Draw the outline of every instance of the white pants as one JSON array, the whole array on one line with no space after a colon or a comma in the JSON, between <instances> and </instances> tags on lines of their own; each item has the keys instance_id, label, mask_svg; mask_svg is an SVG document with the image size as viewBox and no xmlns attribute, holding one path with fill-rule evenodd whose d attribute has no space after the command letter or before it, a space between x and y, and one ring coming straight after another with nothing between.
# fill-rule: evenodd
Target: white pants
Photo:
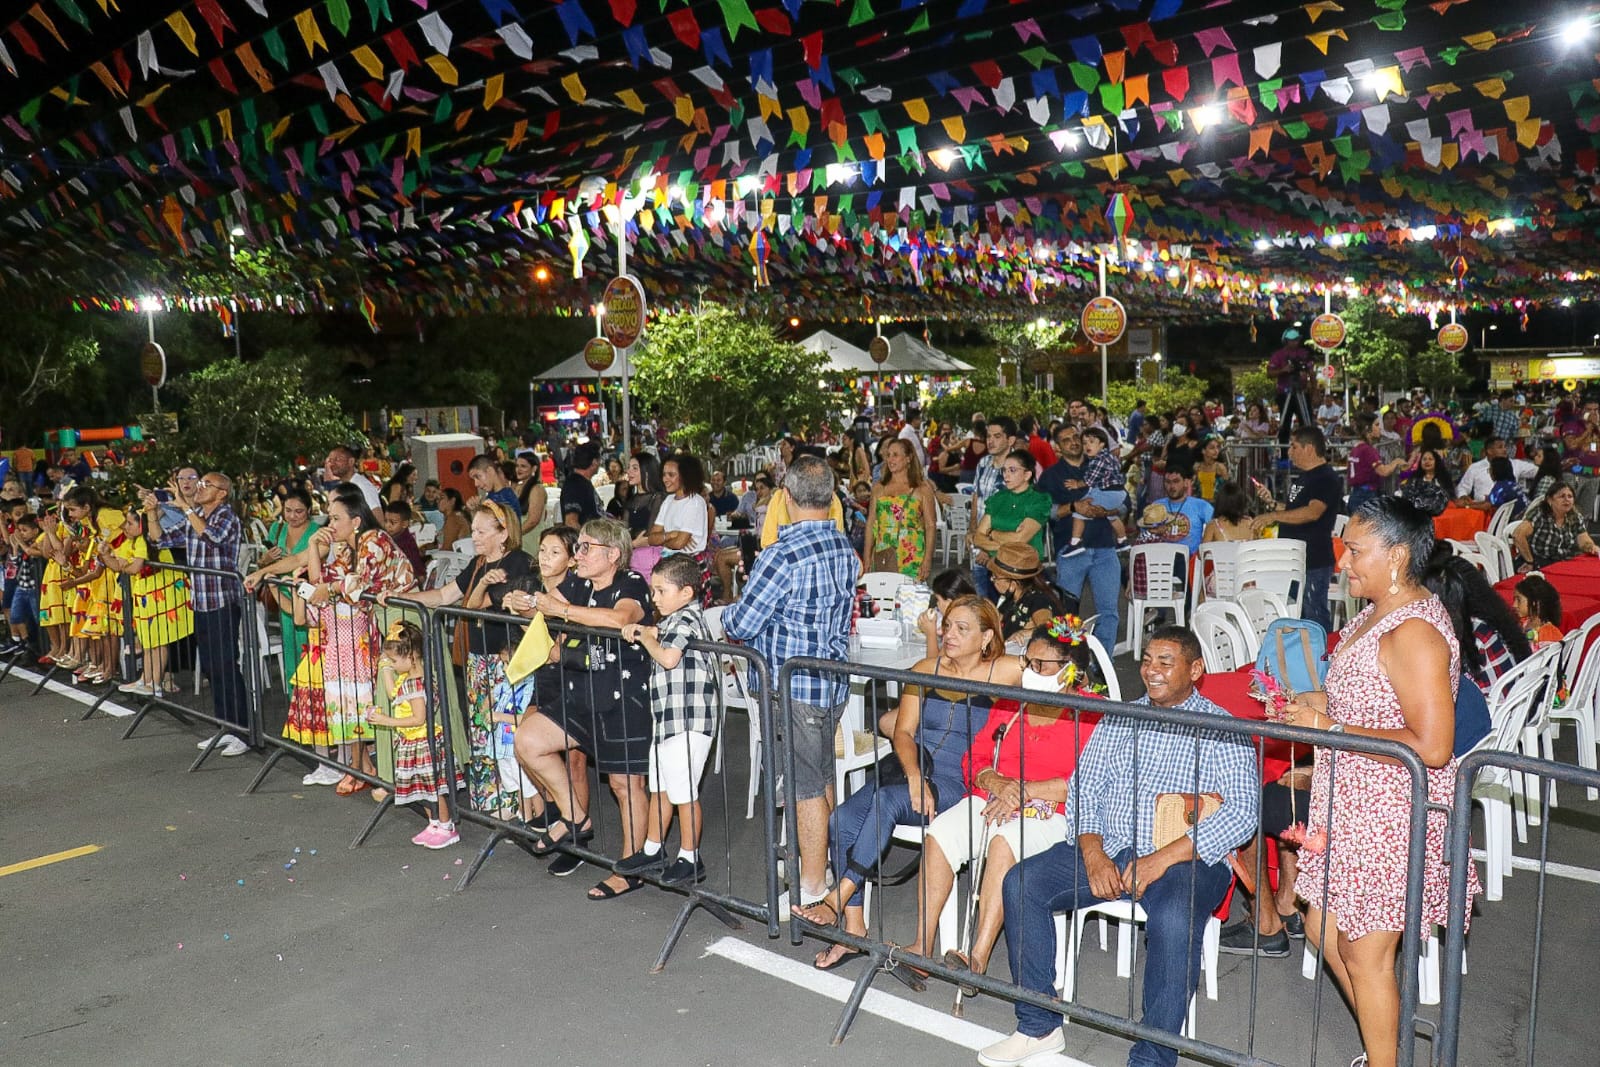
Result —
<instances>
[{"instance_id":1,"label":"white pants","mask_svg":"<svg viewBox=\"0 0 1600 1067\"><path fill-rule=\"evenodd\" d=\"M987 804L985 799L969 795L935 818L924 834L936 841L954 871L971 861L982 840L985 826L983 811ZM988 828L989 841L1005 840L1017 862L1041 853L1066 840L1068 829L1066 817L1054 811L1051 804L1048 817L1018 815Z\"/></svg>"},{"instance_id":2,"label":"white pants","mask_svg":"<svg viewBox=\"0 0 1600 1067\"><path fill-rule=\"evenodd\" d=\"M648 788L651 793L666 793L669 802L675 805L690 803L698 799L698 786L714 740L711 735L695 732L686 732L658 741L650 747L648 769Z\"/></svg>"}]
</instances>

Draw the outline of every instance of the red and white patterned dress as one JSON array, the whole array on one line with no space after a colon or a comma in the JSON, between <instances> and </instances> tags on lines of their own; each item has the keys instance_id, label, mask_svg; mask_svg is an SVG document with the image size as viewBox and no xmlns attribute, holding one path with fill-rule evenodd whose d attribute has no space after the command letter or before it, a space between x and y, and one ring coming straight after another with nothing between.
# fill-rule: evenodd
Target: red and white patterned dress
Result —
<instances>
[{"instance_id":1,"label":"red and white patterned dress","mask_svg":"<svg viewBox=\"0 0 1600 1067\"><path fill-rule=\"evenodd\" d=\"M1376 762L1357 754L1318 748L1306 822L1310 833L1327 828L1327 852L1300 851L1296 892L1311 904L1329 911L1352 941L1372 931L1404 931L1412 776L1403 767ZM1460 679L1459 647L1446 610L1437 597L1429 597L1397 608L1354 641L1349 640L1370 618L1371 605L1344 627L1326 679L1329 717L1348 726L1393 730L1406 726L1397 694L1378 664L1379 641L1408 619L1420 619L1437 629L1449 647L1452 695ZM1428 814L1421 933L1426 936L1429 924L1443 925L1447 922L1449 869L1443 860L1447 821L1442 812ZM1450 804L1458 762L1453 757L1445 766L1427 770L1429 799L1433 804ZM1474 866L1469 868L1468 922L1471 897L1481 891ZM1336 779L1329 825L1330 778ZM1323 900L1325 869L1329 872L1326 905Z\"/></svg>"}]
</instances>

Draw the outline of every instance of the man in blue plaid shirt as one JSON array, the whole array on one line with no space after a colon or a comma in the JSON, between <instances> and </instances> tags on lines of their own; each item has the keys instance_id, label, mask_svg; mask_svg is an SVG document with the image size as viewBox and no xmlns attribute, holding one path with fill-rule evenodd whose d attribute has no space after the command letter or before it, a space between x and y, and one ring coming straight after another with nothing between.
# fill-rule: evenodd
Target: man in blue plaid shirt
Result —
<instances>
[{"instance_id":1,"label":"man in blue plaid shirt","mask_svg":"<svg viewBox=\"0 0 1600 1067\"><path fill-rule=\"evenodd\" d=\"M239 627L242 615L241 580L213 574L190 574L195 639L201 668L211 682L215 717L238 728L217 746L224 756L239 756L249 749L243 738L249 731L248 704L239 660ZM237 577L242 524L228 502L232 487L231 480L219 472L210 472L191 486L175 477L168 487L183 516L183 525L164 531L159 540L160 547L185 547L188 566L226 572ZM139 496L152 530L160 528L161 504L153 493L142 489ZM200 743L201 749L209 746L209 739Z\"/></svg>"},{"instance_id":2,"label":"man in blue plaid shirt","mask_svg":"<svg viewBox=\"0 0 1600 1067\"><path fill-rule=\"evenodd\" d=\"M1090 738L1066 787L1065 809L1070 839L1010 869L1003 884L1005 930L1013 979L1026 989L1053 996L1056 953L1054 913L1104 901L1135 899L1145 908L1147 941L1142 1023L1177 1035L1198 981L1204 928L1233 880L1227 856L1256 833L1261 778L1247 737L1138 721L1108 713ZM1134 703L1225 717L1229 714L1195 689L1204 672L1200 643L1186 627L1170 626L1157 630L1144 649L1140 670L1148 694ZM1017 1032L981 1051L977 1060L986 1067L1014 1067L1065 1049L1061 1014L1019 1002L1015 1008ZM1187 833L1157 849L1153 840L1156 807L1162 794L1219 793L1222 805ZM1176 1050L1143 1040L1130 1048L1128 1067L1175 1067Z\"/></svg>"},{"instance_id":3,"label":"man in blue plaid shirt","mask_svg":"<svg viewBox=\"0 0 1600 1067\"><path fill-rule=\"evenodd\" d=\"M824 458L806 455L791 461L784 482L792 523L779 529L778 540L758 555L740 599L726 609L722 621L727 637L747 643L764 657L775 677L787 659L801 657L846 661L853 601L860 565L847 537L832 523L828 512L834 497L834 477ZM803 904L822 897L826 893L827 830L833 802L834 737L848 694L848 676L842 671L826 675L798 671L791 678L788 715L780 725L793 756Z\"/></svg>"}]
</instances>

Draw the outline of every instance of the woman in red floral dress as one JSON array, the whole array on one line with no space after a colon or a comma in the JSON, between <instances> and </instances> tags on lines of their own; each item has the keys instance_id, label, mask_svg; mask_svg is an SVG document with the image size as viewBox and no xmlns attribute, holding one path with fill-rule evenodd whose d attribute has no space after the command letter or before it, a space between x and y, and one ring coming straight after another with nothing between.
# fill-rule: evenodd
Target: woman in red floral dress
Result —
<instances>
[{"instance_id":1,"label":"woman in red floral dress","mask_svg":"<svg viewBox=\"0 0 1600 1067\"><path fill-rule=\"evenodd\" d=\"M1289 723L1396 742L1414 749L1426 767L1428 799L1434 804L1450 804L1457 763L1453 757L1455 689L1460 679L1459 647L1446 608L1421 584L1436 549L1431 517L1401 498L1379 496L1360 505L1346 527L1344 561L1352 593L1371 604L1343 629L1322 693L1305 694L1285 707ZM1395 962L1406 920L1406 878L1412 810L1411 775L1404 767L1373 757L1318 748L1296 892L1311 905L1304 926L1356 1013L1366 1053L1355 1063L1393 1067L1400 1036ZM1428 813L1420 935L1448 922L1448 871L1444 861L1446 817ZM1479 891L1475 871L1469 875L1469 897Z\"/></svg>"}]
</instances>

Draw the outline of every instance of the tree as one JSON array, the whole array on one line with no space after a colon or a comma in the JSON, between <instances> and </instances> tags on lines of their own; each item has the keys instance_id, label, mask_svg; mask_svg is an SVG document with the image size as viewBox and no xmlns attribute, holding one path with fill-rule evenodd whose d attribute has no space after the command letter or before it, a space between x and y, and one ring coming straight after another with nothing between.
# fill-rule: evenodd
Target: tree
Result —
<instances>
[{"instance_id":1,"label":"tree","mask_svg":"<svg viewBox=\"0 0 1600 1067\"><path fill-rule=\"evenodd\" d=\"M355 441L360 436L332 396L312 394L306 390L307 366L302 357L276 357L246 364L228 357L171 383L171 391L181 404L179 433L163 436L132 462L132 477L148 485L153 480L163 485L170 468L185 463L234 475L288 471L299 457L317 457L332 445Z\"/></svg>"},{"instance_id":2,"label":"tree","mask_svg":"<svg viewBox=\"0 0 1600 1067\"><path fill-rule=\"evenodd\" d=\"M1144 398L1150 411L1164 413L1179 408L1186 408L1203 402L1207 389L1206 381L1183 372L1165 371L1162 382L1113 381L1108 383L1108 395L1103 402L1118 418L1125 418L1132 412L1137 401Z\"/></svg>"},{"instance_id":3,"label":"tree","mask_svg":"<svg viewBox=\"0 0 1600 1067\"><path fill-rule=\"evenodd\" d=\"M1466 387L1472 379L1462 368L1459 353L1449 353L1435 341L1428 344L1413 356L1413 381L1422 384L1436 400L1445 394Z\"/></svg>"},{"instance_id":4,"label":"tree","mask_svg":"<svg viewBox=\"0 0 1600 1067\"><path fill-rule=\"evenodd\" d=\"M1023 376L1036 360L1060 348L1063 342L1076 328L1075 324L1041 318L1026 321L1012 320L995 322L985 325L985 332L993 342L1001 367L1010 362Z\"/></svg>"},{"instance_id":5,"label":"tree","mask_svg":"<svg viewBox=\"0 0 1600 1067\"><path fill-rule=\"evenodd\" d=\"M987 417L1008 416L1017 420L1027 414L1046 421L1065 406L1063 400L1053 393L1024 385L971 387L970 382L967 387L948 392L932 401L928 407L928 418L941 424L967 425L975 413L981 412Z\"/></svg>"},{"instance_id":6,"label":"tree","mask_svg":"<svg viewBox=\"0 0 1600 1067\"><path fill-rule=\"evenodd\" d=\"M1233 389L1236 394L1244 396L1247 405L1253 401L1260 401L1269 405L1274 401L1276 394L1276 380L1267 370L1267 365L1264 360L1258 367L1246 371L1236 372L1234 376Z\"/></svg>"},{"instance_id":7,"label":"tree","mask_svg":"<svg viewBox=\"0 0 1600 1067\"><path fill-rule=\"evenodd\" d=\"M63 402L69 401L73 393L86 387L101 351L86 317L69 313L39 313L14 314L0 338L0 424L8 430L8 445L34 439L47 427L60 424Z\"/></svg>"},{"instance_id":8,"label":"tree","mask_svg":"<svg viewBox=\"0 0 1600 1067\"><path fill-rule=\"evenodd\" d=\"M652 408L670 430L674 442L706 455L716 434L726 435L729 450L773 436L784 425L794 429L821 424L831 413L827 395L818 383L826 372L826 355L808 352L796 343L781 341L773 325L716 305L701 305L698 309L666 313L651 319L642 346L634 353L632 391L642 407Z\"/></svg>"}]
</instances>

